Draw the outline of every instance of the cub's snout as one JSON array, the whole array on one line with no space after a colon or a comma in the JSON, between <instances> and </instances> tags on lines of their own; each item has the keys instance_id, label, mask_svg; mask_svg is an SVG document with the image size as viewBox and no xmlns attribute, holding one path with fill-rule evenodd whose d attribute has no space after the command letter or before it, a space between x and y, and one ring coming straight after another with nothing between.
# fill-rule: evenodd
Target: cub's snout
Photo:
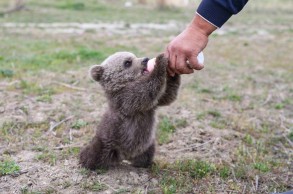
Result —
<instances>
[{"instance_id":1,"label":"cub's snout","mask_svg":"<svg viewBox=\"0 0 293 194\"><path fill-rule=\"evenodd\" d=\"M146 67L149 60L150 59L146 57L145 59L144 57L141 63L141 66L142 64L145 68Z\"/></svg>"}]
</instances>

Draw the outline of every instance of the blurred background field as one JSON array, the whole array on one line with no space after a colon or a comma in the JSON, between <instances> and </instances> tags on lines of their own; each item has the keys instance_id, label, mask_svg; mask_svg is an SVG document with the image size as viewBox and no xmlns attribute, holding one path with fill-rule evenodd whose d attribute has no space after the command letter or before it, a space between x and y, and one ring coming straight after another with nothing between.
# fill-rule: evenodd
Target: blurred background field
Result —
<instances>
[{"instance_id":1,"label":"blurred background field","mask_svg":"<svg viewBox=\"0 0 293 194\"><path fill-rule=\"evenodd\" d=\"M91 65L100 63L108 56L117 51L130 51L139 56L154 57L163 51L167 45L191 20L200 1L166 1L70 0L28 0L24 1L0 0L0 7L0 193L99 193L266 193L286 191L292 189L293 179L292 167L293 129L293 11L293 0L251 0L243 11L229 20L224 26L211 35L208 47L204 51L206 60L204 69L191 75L184 75L178 100L170 106L160 109L158 115L158 147L155 162L151 169L136 169L124 164L118 168L107 171L90 172L78 166L77 158L80 147L90 139L106 105L100 86L89 79L88 70Z\"/></svg>"}]
</instances>

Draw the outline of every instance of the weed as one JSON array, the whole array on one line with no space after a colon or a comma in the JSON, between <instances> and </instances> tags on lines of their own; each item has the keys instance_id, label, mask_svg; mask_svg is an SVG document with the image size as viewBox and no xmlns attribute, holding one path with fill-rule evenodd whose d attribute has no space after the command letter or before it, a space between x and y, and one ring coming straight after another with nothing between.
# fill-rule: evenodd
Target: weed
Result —
<instances>
[{"instance_id":1,"label":"weed","mask_svg":"<svg viewBox=\"0 0 293 194\"><path fill-rule=\"evenodd\" d=\"M160 176L159 183L163 193L189 193L192 191L193 185L196 181L196 180L200 180L205 177L215 172L215 165L205 161L195 160L185 160L179 161L171 164L162 162L157 162L152 166L151 171L156 176Z\"/></svg>"},{"instance_id":2,"label":"weed","mask_svg":"<svg viewBox=\"0 0 293 194\"><path fill-rule=\"evenodd\" d=\"M47 94L44 94L44 95L37 97L37 99L35 100L42 102L47 102L51 103L52 102L52 98L51 95Z\"/></svg>"},{"instance_id":3,"label":"weed","mask_svg":"<svg viewBox=\"0 0 293 194\"><path fill-rule=\"evenodd\" d=\"M218 169L219 173L219 175L221 178L225 178L224 179L229 177L230 173L230 169L228 167L224 166L225 167L222 167Z\"/></svg>"},{"instance_id":4,"label":"weed","mask_svg":"<svg viewBox=\"0 0 293 194\"><path fill-rule=\"evenodd\" d=\"M248 178L248 174L247 174L249 171L245 165L241 164L239 165L234 168L235 176L237 179L246 179Z\"/></svg>"},{"instance_id":5,"label":"weed","mask_svg":"<svg viewBox=\"0 0 293 194\"><path fill-rule=\"evenodd\" d=\"M236 93L233 89L227 86L226 85L223 89L223 91L225 94L225 96L223 98L231 101L238 102L242 100L242 97Z\"/></svg>"},{"instance_id":6,"label":"weed","mask_svg":"<svg viewBox=\"0 0 293 194\"><path fill-rule=\"evenodd\" d=\"M97 192L99 191L103 191L107 189L107 186L106 185L99 182L89 183L90 182L85 182L83 183L82 184L82 188L85 189Z\"/></svg>"},{"instance_id":7,"label":"weed","mask_svg":"<svg viewBox=\"0 0 293 194\"><path fill-rule=\"evenodd\" d=\"M97 191L95 192L99 191L102 191L107 189L107 186L106 185L99 182L97 182L93 184L91 188L92 191Z\"/></svg>"},{"instance_id":8,"label":"weed","mask_svg":"<svg viewBox=\"0 0 293 194\"><path fill-rule=\"evenodd\" d=\"M275 109L279 109L277 110L282 109L286 106L282 103L278 103L276 104L275 105Z\"/></svg>"},{"instance_id":9,"label":"weed","mask_svg":"<svg viewBox=\"0 0 293 194\"><path fill-rule=\"evenodd\" d=\"M270 129L268 124L265 123L261 125L261 132L266 133L267 133L271 130Z\"/></svg>"},{"instance_id":10,"label":"weed","mask_svg":"<svg viewBox=\"0 0 293 194\"><path fill-rule=\"evenodd\" d=\"M164 176L162 179L161 183L162 189L164 194L173 194L173 193L175 194L179 188L180 187L177 179L173 177L169 176Z\"/></svg>"},{"instance_id":11,"label":"weed","mask_svg":"<svg viewBox=\"0 0 293 194\"><path fill-rule=\"evenodd\" d=\"M92 172L88 169L84 168L80 168L80 171L79 171L81 175L83 175L87 176Z\"/></svg>"},{"instance_id":12,"label":"weed","mask_svg":"<svg viewBox=\"0 0 293 194\"><path fill-rule=\"evenodd\" d=\"M217 110L209 110L207 113L207 114L217 118L221 117L221 113Z\"/></svg>"},{"instance_id":13,"label":"weed","mask_svg":"<svg viewBox=\"0 0 293 194\"><path fill-rule=\"evenodd\" d=\"M201 112L203 113L199 113L197 116L197 119L200 120L204 119L206 116L207 115L206 112Z\"/></svg>"},{"instance_id":14,"label":"weed","mask_svg":"<svg viewBox=\"0 0 293 194\"><path fill-rule=\"evenodd\" d=\"M177 119L176 118L175 123L176 128L184 128L188 126L188 121L185 119Z\"/></svg>"},{"instance_id":15,"label":"weed","mask_svg":"<svg viewBox=\"0 0 293 194\"><path fill-rule=\"evenodd\" d=\"M184 172L188 172L189 173L191 177L196 178L202 178L211 173L215 171L215 167L214 165L204 161L192 160L187 160L185 161L181 161L177 163L177 165L180 171Z\"/></svg>"},{"instance_id":16,"label":"weed","mask_svg":"<svg viewBox=\"0 0 293 194\"><path fill-rule=\"evenodd\" d=\"M30 193L28 187L26 185L24 188L23 186L20 190L21 194L29 194Z\"/></svg>"},{"instance_id":17,"label":"weed","mask_svg":"<svg viewBox=\"0 0 293 194\"><path fill-rule=\"evenodd\" d=\"M253 166L254 168L262 172L268 172L270 169L267 164L259 162L258 163L254 163Z\"/></svg>"},{"instance_id":18,"label":"weed","mask_svg":"<svg viewBox=\"0 0 293 194\"><path fill-rule=\"evenodd\" d=\"M175 127L171 120L167 117L163 117L159 123L158 128L158 140L159 144L163 144L168 143L170 138L170 134L174 133L175 131Z\"/></svg>"},{"instance_id":19,"label":"weed","mask_svg":"<svg viewBox=\"0 0 293 194\"><path fill-rule=\"evenodd\" d=\"M0 75L2 75L4 77L13 77L14 75L14 71L9 69L0 69Z\"/></svg>"},{"instance_id":20,"label":"weed","mask_svg":"<svg viewBox=\"0 0 293 194\"><path fill-rule=\"evenodd\" d=\"M243 141L250 145L252 145L253 141L253 139L251 135L247 134L246 134L243 140L245 140Z\"/></svg>"},{"instance_id":21,"label":"weed","mask_svg":"<svg viewBox=\"0 0 293 194\"><path fill-rule=\"evenodd\" d=\"M32 149L32 151L43 152L46 150L46 147L42 146L34 146Z\"/></svg>"},{"instance_id":22,"label":"weed","mask_svg":"<svg viewBox=\"0 0 293 194\"><path fill-rule=\"evenodd\" d=\"M225 97L228 99L228 100L238 102L242 100L242 97L240 95L234 94L230 94Z\"/></svg>"},{"instance_id":23,"label":"weed","mask_svg":"<svg viewBox=\"0 0 293 194\"><path fill-rule=\"evenodd\" d=\"M67 188L71 186L71 183L68 181L64 181L62 184L62 188L66 189Z\"/></svg>"},{"instance_id":24,"label":"weed","mask_svg":"<svg viewBox=\"0 0 293 194\"><path fill-rule=\"evenodd\" d=\"M2 138L6 140L10 140L12 139L11 134L14 134L15 129L17 126L17 124L13 122L4 122L1 127L0 132L0 141ZM19 130L18 132L20 132Z\"/></svg>"},{"instance_id":25,"label":"weed","mask_svg":"<svg viewBox=\"0 0 293 194\"><path fill-rule=\"evenodd\" d=\"M98 174L105 174L107 171L107 169L101 168L97 169L94 171Z\"/></svg>"},{"instance_id":26,"label":"weed","mask_svg":"<svg viewBox=\"0 0 293 194\"><path fill-rule=\"evenodd\" d=\"M81 119L78 119L78 120L70 126L74 129L79 129L86 126L87 125L89 124L85 121Z\"/></svg>"},{"instance_id":27,"label":"weed","mask_svg":"<svg viewBox=\"0 0 293 194\"><path fill-rule=\"evenodd\" d=\"M204 93L210 94L214 92L213 91L209 89L205 88L203 88L199 90L199 92Z\"/></svg>"},{"instance_id":28,"label":"weed","mask_svg":"<svg viewBox=\"0 0 293 194\"><path fill-rule=\"evenodd\" d=\"M15 163L16 162L10 159L7 159L3 161L0 161L0 176L11 174L12 174L16 173L20 171L20 167Z\"/></svg>"},{"instance_id":29,"label":"weed","mask_svg":"<svg viewBox=\"0 0 293 194\"><path fill-rule=\"evenodd\" d=\"M80 11L85 9L85 4L81 2L72 2L68 1L64 4L59 6L60 10L61 9L77 10Z\"/></svg>"},{"instance_id":30,"label":"weed","mask_svg":"<svg viewBox=\"0 0 293 194\"><path fill-rule=\"evenodd\" d=\"M79 154L80 150L80 148L78 147L70 147L72 148L64 149L63 149L61 153L62 153L62 158L60 159L67 159L71 156L77 156Z\"/></svg>"},{"instance_id":31,"label":"weed","mask_svg":"<svg viewBox=\"0 0 293 194\"><path fill-rule=\"evenodd\" d=\"M211 127L212 126L213 128L224 129L226 127L226 123L225 120L221 119L217 119L217 120L212 121L209 123Z\"/></svg>"},{"instance_id":32,"label":"weed","mask_svg":"<svg viewBox=\"0 0 293 194\"><path fill-rule=\"evenodd\" d=\"M36 158L37 160L42 161L48 163L53 166L56 165L57 157L58 156L54 153L50 152L47 151L47 152L37 155Z\"/></svg>"},{"instance_id":33,"label":"weed","mask_svg":"<svg viewBox=\"0 0 293 194\"><path fill-rule=\"evenodd\" d=\"M40 86L37 83L33 82L29 82L25 80L21 80L19 84L14 86L16 89L20 89L22 90L24 94L34 95L38 95L40 96L44 95L51 96L51 95L56 93L53 88L46 87Z\"/></svg>"}]
</instances>

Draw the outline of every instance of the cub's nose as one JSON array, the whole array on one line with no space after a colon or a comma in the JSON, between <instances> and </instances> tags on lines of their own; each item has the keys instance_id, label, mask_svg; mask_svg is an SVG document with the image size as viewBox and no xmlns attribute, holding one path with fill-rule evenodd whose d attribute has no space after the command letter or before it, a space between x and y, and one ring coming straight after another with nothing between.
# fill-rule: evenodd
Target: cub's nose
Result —
<instances>
[{"instance_id":1,"label":"cub's nose","mask_svg":"<svg viewBox=\"0 0 293 194\"><path fill-rule=\"evenodd\" d=\"M146 66L148 61L149 61L149 58L144 58L141 63L142 65Z\"/></svg>"}]
</instances>

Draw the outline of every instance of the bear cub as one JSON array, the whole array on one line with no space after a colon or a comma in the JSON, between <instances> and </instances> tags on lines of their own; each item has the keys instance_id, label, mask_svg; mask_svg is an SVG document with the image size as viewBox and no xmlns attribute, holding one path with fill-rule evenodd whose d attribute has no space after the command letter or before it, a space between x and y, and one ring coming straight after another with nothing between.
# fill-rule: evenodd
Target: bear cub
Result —
<instances>
[{"instance_id":1,"label":"bear cub","mask_svg":"<svg viewBox=\"0 0 293 194\"><path fill-rule=\"evenodd\" d=\"M162 54L157 57L154 68L150 73L147 67L148 58L137 58L134 54L127 52L118 52L108 57L101 65L94 65L90 70L90 74L92 79L100 83L105 93L108 103L108 107L99 124L95 135L89 144L82 149L80 155L80 162L81 166L92 170L99 168L106 168L118 164L123 160L129 160L134 167L147 167L151 165L154 157L155 149L155 111L158 106L170 105L176 98L180 82L180 75L176 75L172 77L167 74L168 59Z\"/></svg>"}]
</instances>

